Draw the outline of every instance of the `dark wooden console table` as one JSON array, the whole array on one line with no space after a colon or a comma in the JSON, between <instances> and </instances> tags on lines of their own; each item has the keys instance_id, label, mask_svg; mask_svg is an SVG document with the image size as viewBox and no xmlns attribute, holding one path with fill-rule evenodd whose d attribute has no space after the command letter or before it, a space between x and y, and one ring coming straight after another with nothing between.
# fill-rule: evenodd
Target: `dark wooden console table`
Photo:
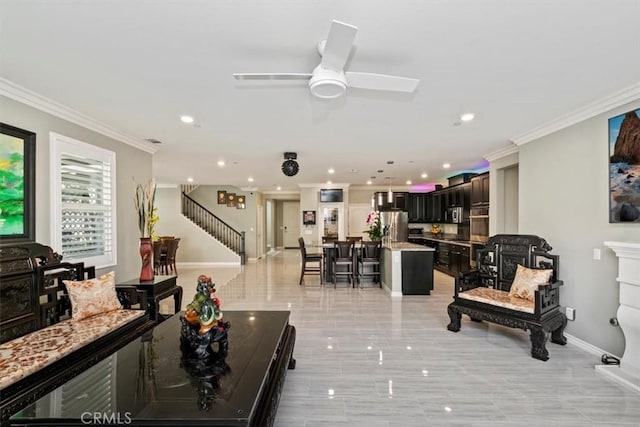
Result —
<instances>
[{"instance_id":1,"label":"dark wooden console table","mask_svg":"<svg viewBox=\"0 0 640 427\"><path fill-rule=\"evenodd\" d=\"M117 351L101 363L88 369L79 376L70 380L60 388L37 400L11 418L7 424L13 427L102 425L107 426L126 425L130 427L241 426L269 427L273 425L287 371L295 367L293 356L296 333L295 328L289 324L289 311L224 311L224 320L230 322L228 352L226 358L203 363L183 358L180 348L180 318L176 315L157 325L146 334Z\"/></svg>"},{"instance_id":2,"label":"dark wooden console table","mask_svg":"<svg viewBox=\"0 0 640 427\"><path fill-rule=\"evenodd\" d=\"M131 304L140 303L142 309L148 310L151 319L159 323L164 319L159 312L159 305L160 301L169 297L173 296L175 313L181 311L182 291L182 287L177 285L177 276L173 275L165 276L159 275L150 281L141 281L138 279L134 279L124 282L116 283L116 289L120 299L123 304L124 308L131 308ZM142 293L142 298L138 300L135 296L136 293Z\"/></svg>"}]
</instances>

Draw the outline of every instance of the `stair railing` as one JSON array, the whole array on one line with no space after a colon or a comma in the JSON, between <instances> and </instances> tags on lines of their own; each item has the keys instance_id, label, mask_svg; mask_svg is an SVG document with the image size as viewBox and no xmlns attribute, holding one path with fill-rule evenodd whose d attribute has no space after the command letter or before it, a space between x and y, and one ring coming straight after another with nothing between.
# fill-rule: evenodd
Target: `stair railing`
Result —
<instances>
[{"instance_id":1,"label":"stair railing","mask_svg":"<svg viewBox=\"0 0 640 427\"><path fill-rule=\"evenodd\" d=\"M236 230L203 206L189 196L184 192L182 192L181 201L181 213L188 218L202 229L222 243L224 245L240 256L242 265L245 265L245 231L240 232Z\"/></svg>"}]
</instances>

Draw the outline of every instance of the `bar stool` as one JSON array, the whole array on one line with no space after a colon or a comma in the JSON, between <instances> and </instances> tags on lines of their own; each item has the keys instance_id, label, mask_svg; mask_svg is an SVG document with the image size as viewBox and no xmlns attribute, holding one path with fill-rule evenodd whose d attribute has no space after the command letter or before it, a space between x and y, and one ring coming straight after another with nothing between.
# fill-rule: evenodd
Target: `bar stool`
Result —
<instances>
[{"instance_id":1,"label":"bar stool","mask_svg":"<svg viewBox=\"0 0 640 427\"><path fill-rule=\"evenodd\" d=\"M354 266L353 253L355 243L352 241L335 241L334 246L335 255L332 261L333 273L332 280L335 289L337 281L337 277L347 277L349 284L354 285Z\"/></svg>"},{"instance_id":2,"label":"bar stool","mask_svg":"<svg viewBox=\"0 0 640 427\"><path fill-rule=\"evenodd\" d=\"M311 254L307 253L304 238L300 237L298 240L301 253L301 273L299 282L299 286L303 284L304 278L305 273L314 274L318 274L320 277L320 284L323 284L323 277L324 273L323 266L323 254ZM307 263L318 263L318 266L309 265Z\"/></svg>"},{"instance_id":3,"label":"bar stool","mask_svg":"<svg viewBox=\"0 0 640 427\"><path fill-rule=\"evenodd\" d=\"M367 241L362 243L362 245L358 259L358 283L362 288L362 282L365 277L371 277L374 283L378 283L382 288L381 279L380 265L381 245L381 241Z\"/></svg>"}]
</instances>

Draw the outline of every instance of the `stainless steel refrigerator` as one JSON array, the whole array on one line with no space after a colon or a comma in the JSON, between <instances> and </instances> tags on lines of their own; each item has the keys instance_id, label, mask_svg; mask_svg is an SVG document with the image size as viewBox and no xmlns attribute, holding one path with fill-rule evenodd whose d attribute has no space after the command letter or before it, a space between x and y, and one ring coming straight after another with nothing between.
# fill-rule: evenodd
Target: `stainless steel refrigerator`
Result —
<instances>
[{"instance_id":1,"label":"stainless steel refrigerator","mask_svg":"<svg viewBox=\"0 0 640 427\"><path fill-rule=\"evenodd\" d=\"M408 213L401 211L380 211L381 224L384 232L384 236L391 242L404 242L408 241Z\"/></svg>"}]
</instances>

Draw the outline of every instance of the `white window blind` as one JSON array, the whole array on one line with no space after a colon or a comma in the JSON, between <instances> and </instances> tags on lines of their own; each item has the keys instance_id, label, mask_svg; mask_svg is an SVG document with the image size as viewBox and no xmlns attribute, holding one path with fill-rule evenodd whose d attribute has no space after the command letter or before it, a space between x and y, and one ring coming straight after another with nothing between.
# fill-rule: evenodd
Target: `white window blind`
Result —
<instances>
[{"instance_id":1,"label":"white window blind","mask_svg":"<svg viewBox=\"0 0 640 427\"><path fill-rule=\"evenodd\" d=\"M94 265L99 268L115 264L115 153L60 135L52 133L53 160L52 174L56 179L52 180L54 200L55 223L53 229L55 246L62 254L66 261L83 261L88 265Z\"/></svg>"}]
</instances>

